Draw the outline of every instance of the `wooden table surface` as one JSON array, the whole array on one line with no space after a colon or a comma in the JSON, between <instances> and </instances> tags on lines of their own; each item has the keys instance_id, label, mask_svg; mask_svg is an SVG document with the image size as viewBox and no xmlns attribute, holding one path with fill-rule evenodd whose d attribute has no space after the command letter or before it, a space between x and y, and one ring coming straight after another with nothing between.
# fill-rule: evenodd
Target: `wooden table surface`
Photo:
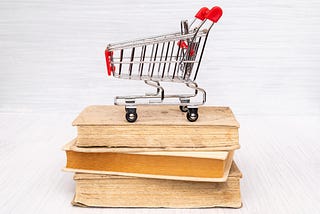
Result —
<instances>
[{"instance_id":1,"label":"wooden table surface","mask_svg":"<svg viewBox=\"0 0 320 214\"><path fill-rule=\"evenodd\" d=\"M197 9L204 5L213 6L211 1L163 1L121 0L109 2L98 0L88 2L70 1L22 1L0 1L0 191L0 213L150 213L317 213L320 209L320 194L318 190L320 185L320 39L320 2L315 0L303 2L297 0L263 1L251 0L244 2L218 1L219 5L224 9L224 15L210 35L198 78L199 85L208 91L207 105L230 106L240 123L240 139L241 149L236 152L235 158L243 176L241 184L243 203L242 209L194 209L190 210L170 209L95 209L72 207L70 203L74 192L74 184L71 173L62 172L65 162L65 154L61 149L64 144L76 136L76 129L70 125L79 112L88 105L107 105L113 103L113 97L117 95L142 93L149 91L140 81L129 81L106 77L105 71L104 52L107 43L170 32L179 30L179 20L192 16ZM168 86L171 91L184 90L173 86Z\"/></svg>"}]
</instances>

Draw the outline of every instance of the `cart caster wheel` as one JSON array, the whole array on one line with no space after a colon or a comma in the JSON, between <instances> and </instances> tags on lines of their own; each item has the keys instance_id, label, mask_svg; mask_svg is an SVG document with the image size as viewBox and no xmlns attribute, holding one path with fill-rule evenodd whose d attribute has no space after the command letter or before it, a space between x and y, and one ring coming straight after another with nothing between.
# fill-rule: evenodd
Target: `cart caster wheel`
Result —
<instances>
[{"instance_id":1,"label":"cart caster wheel","mask_svg":"<svg viewBox=\"0 0 320 214\"><path fill-rule=\"evenodd\" d=\"M126 112L126 115L125 116L127 121L131 123L135 122L136 121L138 116L137 117L136 108L125 108Z\"/></svg>"},{"instance_id":2,"label":"cart caster wheel","mask_svg":"<svg viewBox=\"0 0 320 214\"><path fill-rule=\"evenodd\" d=\"M126 115L126 120L131 123L135 122L137 119L137 113L131 113L127 112Z\"/></svg>"},{"instance_id":3,"label":"cart caster wheel","mask_svg":"<svg viewBox=\"0 0 320 214\"><path fill-rule=\"evenodd\" d=\"M183 112L188 112L188 110L187 106L179 106L179 107L182 113Z\"/></svg>"},{"instance_id":4,"label":"cart caster wheel","mask_svg":"<svg viewBox=\"0 0 320 214\"><path fill-rule=\"evenodd\" d=\"M196 108L192 108L188 109L188 112L186 116L189 121L191 122L195 122L198 118L198 109Z\"/></svg>"}]
</instances>

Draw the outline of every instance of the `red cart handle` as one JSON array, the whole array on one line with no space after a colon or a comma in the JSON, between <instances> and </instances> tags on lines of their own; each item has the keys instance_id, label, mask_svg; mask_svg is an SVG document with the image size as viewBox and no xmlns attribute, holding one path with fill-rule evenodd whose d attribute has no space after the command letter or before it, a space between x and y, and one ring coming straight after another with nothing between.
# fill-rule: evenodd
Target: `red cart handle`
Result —
<instances>
[{"instance_id":1,"label":"red cart handle","mask_svg":"<svg viewBox=\"0 0 320 214\"><path fill-rule=\"evenodd\" d=\"M200 19L202 22L206 17L206 15L209 11L210 10L206 7L202 7L197 13L195 16L195 18Z\"/></svg>"},{"instance_id":2,"label":"red cart handle","mask_svg":"<svg viewBox=\"0 0 320 214\"><path fill-rule=\"evenodd\" d=\"M222 9L220 7L216 6L214 6L210 11L206 13L205 18L210 20L215 23L218 22L218 21L222 15L223 13Z\"/></svg>"},{"instance_id":3,"label":"red cart handle","mask_svg":"<svg viewBox=\"0 0 320 214\"><path fill-rule=\"evenodd\" d=\"M105 55L107 70L109 76L115 71L115 67L112 65L111 64L111 57L113 56L113 52L106 49L105 51Z\"/></svg>"}]
</instances>

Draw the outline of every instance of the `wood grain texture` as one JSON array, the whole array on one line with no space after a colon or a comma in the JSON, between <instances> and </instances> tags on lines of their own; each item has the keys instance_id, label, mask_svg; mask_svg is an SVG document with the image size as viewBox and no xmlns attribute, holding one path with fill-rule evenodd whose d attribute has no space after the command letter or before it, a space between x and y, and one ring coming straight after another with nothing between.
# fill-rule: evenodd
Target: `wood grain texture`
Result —
<instances>
[{"instance_id":1,"label":"wood grain texture","mask_svg":"<svg viewBox=\"0 0 320 214\"><path fill-rule=\"evenodd\" d=\"M241 191L243 202L243 207L237 211L226 209L204 210L143 210L107 209L112 213L144 212L193 213L210 213L214 212L225 213L250 213L254 212L265 213L316 213L319 208L319 194L316 190L319 185L319 155L320 147L318 143L320 136L319 128L320 116L243 116L239 115L238 119L241 124L240 136L242 147L235 154L235 159L244 176L241 182ZM65 164L65 154L61 150L62 142L65 142L76 135L76 131L70 124L78 112L66 113L41 114L37 113L0 113L1 144L0 167L2 172L0 176L1 185L0 198L1 212L22 213L44 213L60 212L81 213L102 213L107 210L75 208L71 206L70 201L72 200L75 188L71 173L65 173L60 170Z\"/></svg>"},{"instance_id":2,"label":"wood grain texture","mask_svg":"<svg viewBox=\"0 0 320 214\"><path fill-rule=\"evenodd\" d=\"M203 1L179 0L175 1L159 0L108 1L94 0L87 2L71 1L5 0L0 2L0 167L0 213L106 213L106 209L84 209L72 207L70 203L74 192L74 184L71 173L62 173L61 168L65 163L65 156L60 148L64 143L76 136L76 130L69 125L85 106L97 104L112 104L115 95L140 94L151 91L138 81L123 81L106 77L103 51L108 42L114 42L179 30L179 20L193 16L196 8L216 3L208 0ZM225 209L175 210L139 209L107 209L109 213L281 213L317 213L320 209L319 199L320 173L319 139L320 107L320 4L317 0L303 2L295 0L264 1L251 0L247 1L216 1L224 10L224 15L211 33L198 77L199 85L207 90L207 105L231 106L241 125L240 136L241 149L236 152L236 160L244 176L241 182L243 208L236 210ZM184 90L179 88L169 86L169 91L178 92Z\"/></svg>"}]
</instances>

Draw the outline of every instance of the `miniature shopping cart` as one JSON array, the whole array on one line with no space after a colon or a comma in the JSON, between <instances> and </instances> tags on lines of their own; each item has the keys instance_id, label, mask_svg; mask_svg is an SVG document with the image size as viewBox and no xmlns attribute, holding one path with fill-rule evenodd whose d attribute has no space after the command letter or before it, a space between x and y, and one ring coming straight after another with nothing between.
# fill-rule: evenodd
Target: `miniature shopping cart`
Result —
<instances>
[{"instance_id":1,"label":"miniature shopping cart","mask_svg":"<svg viewBox=\"0 0 320 214\"><path fill-rule=\"evenodd\" d=\"M203 54L209 32L214 24L218 21L222 14L222 9L216 6L210 10L205 7L201 8L195 16L195 18L189 25L187 20L181 21L181 32L152 37L126 42L111 44L108 45L105 51L106 62L108 74L120 79L141 80L156 89L156 93L134 96L117 96L114 101L115 105L124 105L126 112L126 120L129 122L135 122L137 118L136 106L141 105L176 105L180 106L180 110L187 113L187 119L192 122L198 120L198 106L204 104L206 100L206 94L205 90L199 87L195 81L196 80ZM193 93L185 94L166 94L164 89L159 82L165 82L182 83L192 89Z\"/></svg>"}]
</instances>

